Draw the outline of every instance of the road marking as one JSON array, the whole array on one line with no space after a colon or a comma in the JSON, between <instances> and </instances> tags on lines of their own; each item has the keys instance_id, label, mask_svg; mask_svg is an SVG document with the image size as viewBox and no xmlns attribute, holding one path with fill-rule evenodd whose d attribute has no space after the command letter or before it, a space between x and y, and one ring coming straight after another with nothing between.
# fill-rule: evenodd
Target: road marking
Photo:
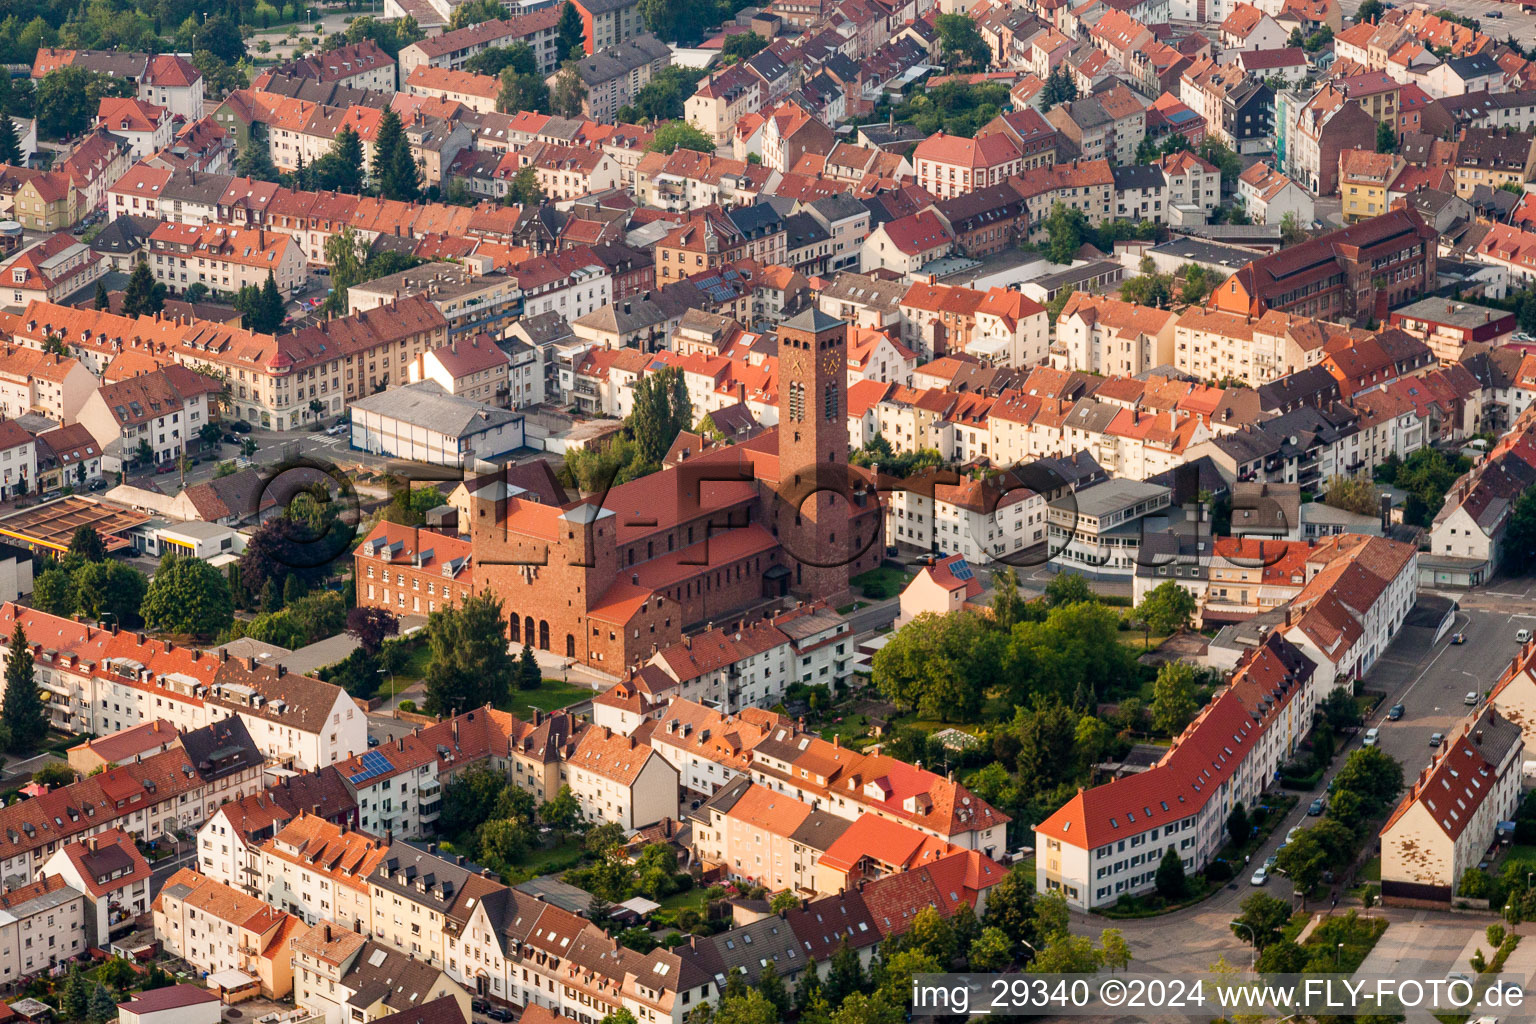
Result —
<instances>
[{"instance_id":1,"label":"road marking","mask_svg":"<svg viewBox=\"0 0 1536 1024\"><path fill-rule=\"evenodd\" d=\"M1421 672L1397 698L1397 702L1401 703L1438 660L1442 656L1448 651L1451 645L1443 645ZM1455 632L1456 620L1462 613L1458 612L1453 617L1451 631ZM1466 621L1470 624L1470 616Z\"/></svg>"}]
</instances>

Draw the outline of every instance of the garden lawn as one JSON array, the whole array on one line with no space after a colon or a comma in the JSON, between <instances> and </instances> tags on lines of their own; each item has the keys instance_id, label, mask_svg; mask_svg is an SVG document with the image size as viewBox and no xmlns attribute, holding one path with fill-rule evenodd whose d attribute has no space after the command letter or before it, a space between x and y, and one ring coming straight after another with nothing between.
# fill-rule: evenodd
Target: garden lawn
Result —
<instances>
[{"instance_id":1,"label":"garden lawn","mask_svg":"<svg viewBox=\"0 0 1536 1024\"><path fill-rule=\"evenodd\" d=\"M507 700L497 702L498 709L522 716L526 715L530 707L536 707L542 711L553 711L593 697L596 691L581 685L545 678L538 690L514 689Z\"/></svg>"},{"instance_id":2,"label":"garden lawn","mask_svg":"<svg viewBox=\"0 0 1536 1024\"><path fill-rule=\"evenodd\" d=\"M898 596L905 587L910 575L902 570L890 567L883 566L853 577L850 582L861 588L864 597L873 600L883 600Z\"/></svg>"}]
</instances>

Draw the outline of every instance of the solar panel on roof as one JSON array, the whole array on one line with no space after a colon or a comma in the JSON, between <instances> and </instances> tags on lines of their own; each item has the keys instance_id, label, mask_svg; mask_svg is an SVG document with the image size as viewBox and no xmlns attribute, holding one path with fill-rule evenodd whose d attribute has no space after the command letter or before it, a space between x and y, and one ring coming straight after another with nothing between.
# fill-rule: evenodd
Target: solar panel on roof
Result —
<instances>
[{"instance_id":1,"label":"solar panel on roof","mask_svg":"<svg viewBox=\"0 0 1536 1024\"><path fill-rule=\"evenodd\" d=\"M361 758L362 770L348 777L349 781L355 785L383 774L391 770L391 765L383 755L376 751L368 751Z\"/></svg>"},{"instance_id":2,"label":"solar panel on roof","mask_svg":"<svg viewBox=\"0 0 1536 1024\"><path fill-rule=\"evenodd\" d=\"M971 580L973 577L973 572L968 563L963 560L959 560L952 564L951 569L952 574L959 580Z\"/></svg>"}]
</instances>

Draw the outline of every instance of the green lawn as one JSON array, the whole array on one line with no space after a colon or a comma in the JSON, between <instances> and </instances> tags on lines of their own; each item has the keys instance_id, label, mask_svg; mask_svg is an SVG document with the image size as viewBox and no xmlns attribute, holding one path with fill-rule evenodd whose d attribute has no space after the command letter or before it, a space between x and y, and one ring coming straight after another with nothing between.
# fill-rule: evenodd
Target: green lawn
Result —
<instances>
[{"instance_id":1,"label":"green lawn","mask_svg":"<svg viewBox=\"0 0 1536 1024\"><path fill-rule=\"evenodd\" d=\"M499 709L523 716L528 715L530 707L536 707L542 711L553 711L594 696L596 691L584 686L546 678L538 690L514 690L509 699L497 704Z\"/></svg>"},{"instance_id":2,"label":"green lawn","mask_svg":"<svg viewBox=\"0 0 1536 1024\"><path fill-rule=\"evenodd\" d=\"M891 567L882 566L851 578L850 583L861 588L864 597L873 600L881 600L898 596L905 587L911 576L903 570Z\"/></svg>"},{"instance_id":3,"label":"green lawn","mask_svg":"<svg viewBox=\"0 0 1536 1024\"><path fill-rule=\"evenodd\" d=\"M865 716L856 714L845 715L842 722L825 725L820 731L823 739L830 741L835 737L840 737L843 745L852 747L856 741L866 738L868 731L868 724Z\"/></svg>"}]
</instances>

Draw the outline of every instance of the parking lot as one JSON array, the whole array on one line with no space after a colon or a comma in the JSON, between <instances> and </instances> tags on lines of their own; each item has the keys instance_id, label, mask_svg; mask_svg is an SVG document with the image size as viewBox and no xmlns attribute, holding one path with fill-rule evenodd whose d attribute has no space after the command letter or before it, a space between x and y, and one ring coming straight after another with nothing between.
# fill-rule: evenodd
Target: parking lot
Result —
<instances>
[{"instance_id":1,"label":"parking lot","mask_svg":"<svg viewBox=\"0 0 1536 1024\"><path fill-rule=\"evenodd\" d=\"M1433 11L1446 10L1454 14L1478 20L1484 33L1500 42L1511 36L1526 48L1536 45L1536 14L1522 13L1519 3L1502 3L1496 0L1438 0L1429 7ZM1362 0L1341 0L1341 12L1347 24L1352 22Z\"/></svg>"}]
</instances>

